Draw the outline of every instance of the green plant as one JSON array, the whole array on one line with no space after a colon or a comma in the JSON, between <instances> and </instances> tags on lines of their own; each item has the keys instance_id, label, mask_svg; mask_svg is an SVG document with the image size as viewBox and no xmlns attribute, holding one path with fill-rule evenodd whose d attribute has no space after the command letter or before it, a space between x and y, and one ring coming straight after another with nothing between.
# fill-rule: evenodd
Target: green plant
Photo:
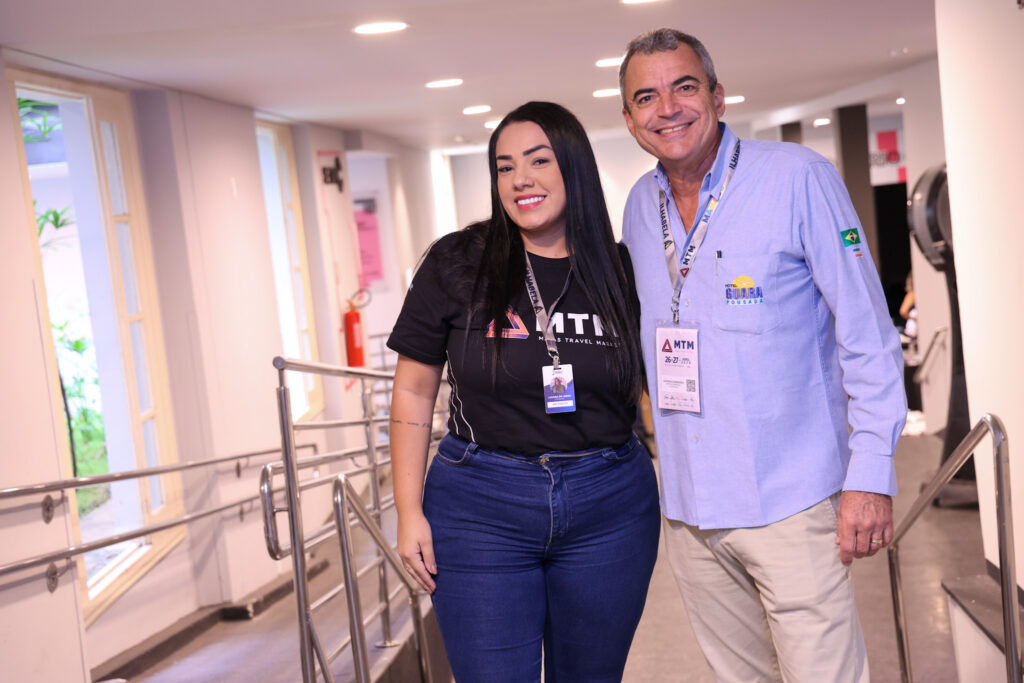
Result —
<instances>
[{"instance_id":1,"label":"green plant","mask_svg":"<svg viewBox=\"0 0 1024 683\"><path fill-rule=\"evenodd\" d=\"M66 417L76 477L108 473L108 467L104 423L97 398L99 382L97 369L94 357L91 353L92 343L88 338L73 336L68 331L68 321L60 325L51 324L59 358L63 357L67 360L58 363L61 367L61 379L64 395ZM77 501L79 515L84 516L110 499L110 485L102 485L78 490Z\"/></svg>"},{"instance_id":2,"label":"green plant","mask_svg":"<svg viewBox=\"0 0 1024 683\"><path fill-rule=\"evenodd\" d=\"M42 212L36 212L36 221L39 235L41 236L43 231L47 225L51 225L55 230L65 227L74 223L75 221L71 206L68 206L62 209L52 209Z\"/></svg>"},{"instance_id":3,"label":"green plant","mask_svg":"<svg viewBox=\"0 0 1024 683\"><path fill-rule=\"evenodd\" d=\"M50 109L54 104L26 98L18 98L19 116L23 128L28 127L35 129L35 133L22 132L25 144L48 141L52 133L62 127L59 117L50 118L53 113Z\"/></svg>"},{"instance_id":4,"label":"green plant","mask_svg":"<svg viewBox=\"0 0 1024 683\"><path fill-rule=\"evenodd\" d=\"M67 226L75 223L75 218L72 212L72 207L68 206L61 209L52 209L42 212L35 208L37 229L37 234L40 240L40 248L42 249L51 245L59 239L59 237L51 237L44 240L42 237L44 231L47 226L52 226L55 231ZM33 206L36 207L37 203L33 198Z\"/></svg>"}]
</instances>

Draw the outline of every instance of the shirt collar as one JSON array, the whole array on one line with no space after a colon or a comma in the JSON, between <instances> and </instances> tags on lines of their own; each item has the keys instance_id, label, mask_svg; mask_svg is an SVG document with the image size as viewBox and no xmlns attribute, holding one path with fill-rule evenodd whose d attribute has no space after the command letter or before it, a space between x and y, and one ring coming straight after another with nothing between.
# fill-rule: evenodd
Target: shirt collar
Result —
<instances>
[{"instance_id":1,"label":"shirt collar","mask_svg":"<svg viewBox=\"0 0 1024 683\"><path fill-rule=\"evenodd\" d=\"M725 122L718 121L719 130L722 135L714 163L702 182L701 193L710 191L713 196L719 198L721 187L737 138ZM668 194L672 194L666 172L660 160L655 167L654 178L660 189Z\"/></svg>"}]
</instances>

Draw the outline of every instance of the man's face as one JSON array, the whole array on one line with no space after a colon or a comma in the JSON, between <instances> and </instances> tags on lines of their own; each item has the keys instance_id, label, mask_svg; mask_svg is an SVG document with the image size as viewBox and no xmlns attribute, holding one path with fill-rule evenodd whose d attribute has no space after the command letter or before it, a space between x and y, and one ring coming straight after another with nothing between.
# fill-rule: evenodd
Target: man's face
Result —
<instances>
[{"instance_id":1,"label":"man's face","mask_svg":"<svg viewBox=\"0 0 1024 683\"><path fill-rule=\"evenodd\" d=\"M670 171L674 167L684 171L695 171L716 149L718 134L718 118L724 114L724 90L719 83L711 90L699 57L691 47L681 44L676 50L649 54L635 54L628 63L624 81L624 93L628 106L622 110L628 129L642 148L659 159Z\"/></svg>"}]
</instances>

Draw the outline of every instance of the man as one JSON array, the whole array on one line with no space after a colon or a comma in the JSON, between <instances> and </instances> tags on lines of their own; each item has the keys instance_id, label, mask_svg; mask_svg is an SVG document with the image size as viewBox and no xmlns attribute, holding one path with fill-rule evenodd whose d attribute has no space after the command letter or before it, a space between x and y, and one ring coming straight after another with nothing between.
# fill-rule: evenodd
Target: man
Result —
<instances>
[{"instance_id":1,"label":"man","mask_svg":"<svg viewBox=\"0 0 1024 683\"><path fill-rule=\"evenodd\" d=\"M897 491L892 456L906 415L900 343L888 315L878 276L860 236L859 221L837 172L825 159L799 145L739 139L718 119L725 113L724 94L707 51L695 37L662 28L631 41L619 72L626 125L641 147L658 158L658 165L635 184L625 207L624 239L632 254L642 312L642 331L659 455L666 541L673 569L700 646L720 681L780 680L816 683L868 680L868 668L847 565L855 558L873 555L892 540L892 496Z\"/></svg>"}]
</instances>

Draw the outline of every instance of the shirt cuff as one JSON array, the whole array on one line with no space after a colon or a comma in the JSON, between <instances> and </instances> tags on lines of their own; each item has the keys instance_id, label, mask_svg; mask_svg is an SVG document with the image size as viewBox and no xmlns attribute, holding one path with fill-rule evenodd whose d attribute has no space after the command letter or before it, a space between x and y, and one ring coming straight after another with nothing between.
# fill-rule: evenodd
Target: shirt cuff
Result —
<instances>
[{"instance_id":1,"label":"shirt cuff","mask_svg":"<svg viewBox=\"0 0 1024 683\"><path fill-rule=\"evenodd\" d=\"M897 484L893 456L886 455L852 454L842 490L849 490L883 494L891 496L895 496L897 492Z\"/></svg>"}]
</instances>

